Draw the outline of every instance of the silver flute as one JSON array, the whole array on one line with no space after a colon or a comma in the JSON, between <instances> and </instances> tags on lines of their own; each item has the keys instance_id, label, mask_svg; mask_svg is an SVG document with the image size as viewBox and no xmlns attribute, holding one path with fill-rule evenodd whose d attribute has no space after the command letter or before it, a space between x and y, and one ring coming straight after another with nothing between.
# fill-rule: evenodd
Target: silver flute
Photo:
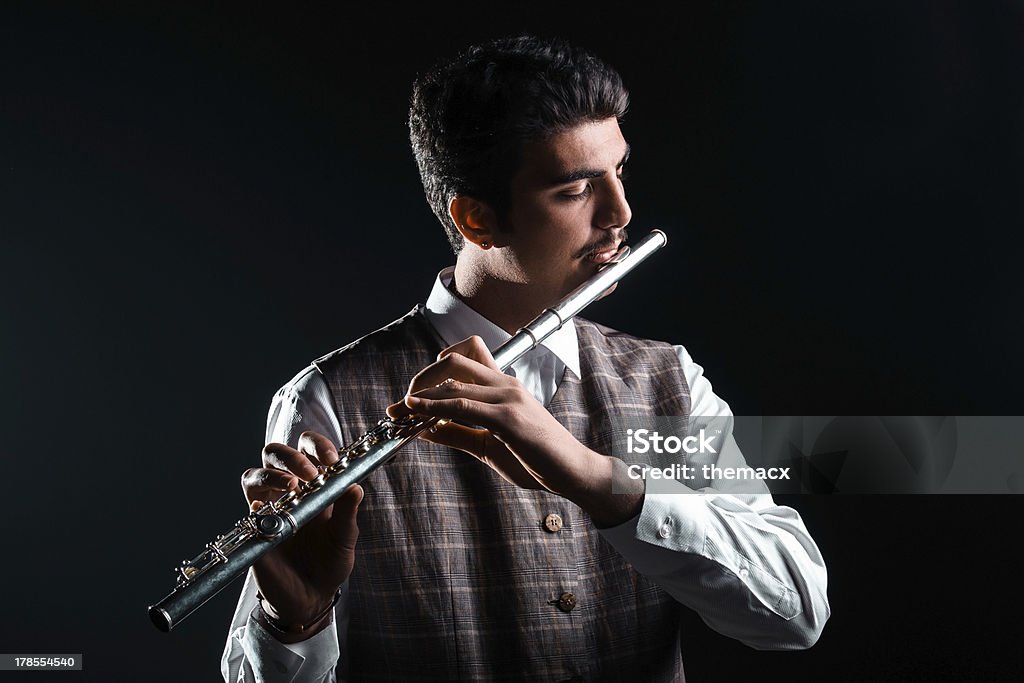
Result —
<instances>
[{"instance_id":1,"label":"silver flute","mask_svg":"<svg viewBox=\"0 0 1024 683\"><path fill-rule=\"evenodd\" d=\"M173 591L148 609L150 617L160 631L168 632L242 574L263 555L287 539L339 498L351 486L360 482L393 457L397 451L421 433L441 421L435 418L412 415L398 419L386 418L350 444L338 449L339 460L330 466L321 466L319 475L244 517L226 533L218 536L195 558L184 561L175 571L177 578ZM556 305L545 311L492 352L496 365L503 371L574 317L667 242L667 236L656 228L632 248L624 245L613 259Z\"/></svg>"}]
</instances>

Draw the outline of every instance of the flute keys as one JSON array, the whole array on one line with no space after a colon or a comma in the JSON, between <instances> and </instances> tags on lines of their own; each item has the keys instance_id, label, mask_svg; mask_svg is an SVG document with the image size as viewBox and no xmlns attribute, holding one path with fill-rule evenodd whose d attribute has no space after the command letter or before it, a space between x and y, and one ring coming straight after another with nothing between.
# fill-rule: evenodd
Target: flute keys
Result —
<instances>
[{"instance_id":1,"label":"flute keys","mask_svg":"<svg viewBox=\"0 0 1024 683\"><path fill-rule=\"evenodd\" d=\"M310 492L318 489L322 487L326 481L327 477L327 473L321 472L318 476L301 485L301 489L305 492Z\"/></svg>"},{"instance_id":2,"label":"flute keys","mask_svg":"<svg viewBox=\"0 0 1024 683\"><path fill-rule=\"evenodd\" d=\"M285 523L283 519L276 515L263 515L257 522L257 527L260 535L266 538L274 538L281 534L285 529Z\"/></svg>"}]
</instances>

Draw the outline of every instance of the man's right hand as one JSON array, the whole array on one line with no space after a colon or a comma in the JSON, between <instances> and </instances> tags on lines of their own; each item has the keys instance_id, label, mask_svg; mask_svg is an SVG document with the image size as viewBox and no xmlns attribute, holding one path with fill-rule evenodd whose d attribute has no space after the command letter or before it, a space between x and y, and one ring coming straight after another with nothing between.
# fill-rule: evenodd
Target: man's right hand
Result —
<instances>
[{"instance_id":1,"label":"man's right hand","mask_svg":"<svg viewBox=\"0 0 1024 683\"><path fill-rule=\"evenodd\" d=\"M353 567L358 533L356 514L364 492L359 485L353 485L338 500L281 545L261 557L252 568L258 588L264 599L263 605L269 615L282 624L308 626L329 608L339 587L348 577ZM318 465L329 466L339 460L336 448L327 437L313 432L304 432L299 438L297 450L278 443L267 444L262 455L263 468L250 468L242 474L241 485L252 511L319 475Z\"/></svg>"}]
</instances>

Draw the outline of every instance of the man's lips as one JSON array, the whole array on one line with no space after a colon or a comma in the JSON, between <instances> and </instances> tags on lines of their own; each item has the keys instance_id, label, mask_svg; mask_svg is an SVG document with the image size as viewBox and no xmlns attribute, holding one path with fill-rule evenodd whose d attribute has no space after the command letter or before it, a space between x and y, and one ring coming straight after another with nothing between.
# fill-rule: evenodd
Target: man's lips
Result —
<instances>
[{"instance_id":1,"label":"man's lips","mask_svg":"<svg viewBox=\"0 0 1024 683\"><path fill-rule=\"evenodd\" d=\"M600 264L604 264L614 259L624 243L628 238L628 234L624 229L613 234L606 235L604 240L582 250L578 254L578 258Z\"/></svg>"},{"instance_id":2,"label":"man's lips","mask_svg":"<svg viewBox=\"0 0 1024 683\"><path fill-rule=\"evenodd\" d=\"M605 264L615 258L618 253L621 245L617 242L616 244L607 248L597 251L590 252L585 258L590 261L597 264Z\"/></svg>"}]
</instances>

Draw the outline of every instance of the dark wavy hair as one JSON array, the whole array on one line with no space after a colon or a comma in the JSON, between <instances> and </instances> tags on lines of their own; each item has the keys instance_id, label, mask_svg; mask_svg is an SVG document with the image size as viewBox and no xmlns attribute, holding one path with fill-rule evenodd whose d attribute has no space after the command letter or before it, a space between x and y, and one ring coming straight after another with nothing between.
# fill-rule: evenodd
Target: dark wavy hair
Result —
<instances>
[{"instance_id":1,"label":"dark wavy hair","mask_svg":"<svg viewBox=\"0 0 1024 683\"><path fill-rule=\"evenodd\" d=\"M521 146L524 142L539 141L583 123L615 118L622 119L630 99L617 72L588 52L560 40L548 40L523 35L471 47L454 58L442 62L415 81L409 116L410 139L428 202L445 229L456 255L464 242L448 212L448 204L455 194L465 194L487 203L501 218L508 209L510 181L519 168Z\"/></svg>"}]
</instances>

